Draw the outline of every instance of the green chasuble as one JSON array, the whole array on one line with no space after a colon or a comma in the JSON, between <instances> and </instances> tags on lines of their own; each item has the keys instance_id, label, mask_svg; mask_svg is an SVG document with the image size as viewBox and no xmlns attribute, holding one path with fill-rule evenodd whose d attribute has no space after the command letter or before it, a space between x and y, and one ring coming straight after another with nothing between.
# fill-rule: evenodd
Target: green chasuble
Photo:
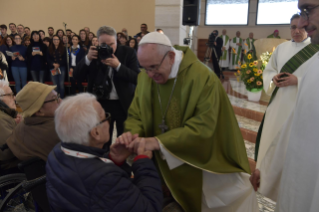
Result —
<instances>
[{"instance_id":1,"label":"green chasuble","mask_svg":"<svg viewBox=\"0 0 319 212\"><path fill-rule=\"evenodd\" d=\"M252 49L253 52L252 53L252 58L254 61L258 59L256 55L256 50L254 45L255 39L252 39L252 43L251 42L250 44L250 39L248 38L246 39L246 43L248 46L248 51L250 48ZM252 48L251 47L251 43L252 45Z\"/></svg>"},{"instance_id":2,"label":"green chasuble","mask_svg":"<svg viewBox=\"0 0 319 212\"><path fill-rule=\"evenodd\" d=\"M281 39L281 37L280 36L274 37L274 35L272 34L267 37L268 38L276 38Z\"/></svg>"},{"instance_id":3,"label":"green chasuble","mask_svg":"<svg viewBox=\"0 0 319 212\"><path fill-rule=\"evenodd\" d=\"M221 55L220 60L226 60L228 52L228 49L225 49L223 52L222 57ZM229 36L226 35L225 39L225 43L223 43L223 46L225 46L229 40ZM222 35L218 37L221 37L219 38L223 39L223 35Z\"/></svg>"},{"instance_id":4,"label":"green chasuble","mask_svg":"<svg viewBox=\"0 0 319 212\"><path fill-rule=\"evenodd\" d=\"M235 116L227 95L220 81L212 70L199 61L193 52L187 47L175 46L175 49L184 51L184 56L179 69L177 82L169 108L165 118L169 129L166 133L162 134L159 126L161 123L161 112L157 94L156 85L150 77L143 71L139 74L134 98L128 112L128 117L125 123L125 131L129 131L134 134L137 133L142 137L156 137L163 146L169 152L175 157L184 162L184 164L174 169L170 170L166 161L162 159L159 151L155 152L156 162L160 171L161 175L176 201L181 205L186 212L200 212L202 201L202 171L206 171L212 173L227 173L242 172L251 173L242 136ZM175 79L170 79L167 83L159 86L160 93L162 101L162 107L166 108L173 85Z\"/></svg>"}]
</instances>

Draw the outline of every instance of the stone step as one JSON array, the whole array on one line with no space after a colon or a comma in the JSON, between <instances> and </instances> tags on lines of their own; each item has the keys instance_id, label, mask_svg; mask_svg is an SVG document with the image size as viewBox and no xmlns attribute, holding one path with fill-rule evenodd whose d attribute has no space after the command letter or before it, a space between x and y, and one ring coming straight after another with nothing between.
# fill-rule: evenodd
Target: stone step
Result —
<instances>
[{"instance_id":1,"label":"stone step","mask_svg":"<svg viewBox=\"0 0 319 212\"><path fill-rule=\"evenodd\" d=\"M259 128L260 122L256 121L252 119L247 118L243 116L236 115L237 120L244 140L246 140L250 142L255 143L257 135L258 130Z\"/></svg>"}]
</instances>

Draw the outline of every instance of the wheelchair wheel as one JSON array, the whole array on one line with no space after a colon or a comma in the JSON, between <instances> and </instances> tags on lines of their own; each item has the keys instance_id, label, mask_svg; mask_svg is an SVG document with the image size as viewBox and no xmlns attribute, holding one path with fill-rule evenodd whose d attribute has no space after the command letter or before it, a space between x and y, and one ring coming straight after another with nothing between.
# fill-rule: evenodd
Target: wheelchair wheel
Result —
<instances>
[{"instance_id":1,"label":"wheelchair wheel","mask_svg":"<svg viewBox=\"0 0 319 212\"><path fill-rule=\"evenodd\" d=\"M22 211L25 212L33 212L37 211L34 202L31 192L26 190L23 186L23 182L19 184L7 194L5 198L2 202L0 206L0 212Z\"/></svg>"},{"instance_id":2,"label":"wheelchair wheel","mask_svg":"<svg viewBox=\"0 0 319 212\"><path fill-rule=\"evenodd\" d=\"M0 203L13 188L20 183L27 180L26 177L26 175L21 173L16 173L18 174L11 174L0 177Z\"/></svg>"}]
</instances>

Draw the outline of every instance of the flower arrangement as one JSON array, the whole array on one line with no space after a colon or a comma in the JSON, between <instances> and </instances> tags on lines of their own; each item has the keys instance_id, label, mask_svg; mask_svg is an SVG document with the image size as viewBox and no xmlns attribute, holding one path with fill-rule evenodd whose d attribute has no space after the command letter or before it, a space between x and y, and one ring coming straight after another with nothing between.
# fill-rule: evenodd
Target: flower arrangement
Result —
<instances>
[{"instance_id":1,"label":"flower arrangement","mask_svg":"<svg viewBox=\"0 0 319 212\"><path fill-rule=\"evenodd\" d=\"M245 54L245 64L241 64L239 61L238 64L240 67L240 71L239 69L235 75L239 77L236 79L239 80L238 78L240 78L244 83L248 91L258 91L262 89L263 87L263 78L262 76L263 70L258 68L259 61L254 61L252 60L252 56L251 54L247 54L246 56Z\"/></svg>"},{"instance_id":2,"label":"flower arrangement","mask_svg":"<svg viewBox=\"0 0 319 212\"><path fill-rule=\"evenodd\" d=\"M261 54L260 59L259 61L252 61L252 56L250 53L246 55L245 55L244 59L246 63L242 65L239 61L238 64L240 67L236 74L234 75L237 76L237 80L238 82L240 78L243 81L248 91L260 91L263 87L263 71L268 63L272 54L272 51L270 54L267 50L267 52ZM273 51L276 50L274 46Z\"/></svg>"}]
</instances>

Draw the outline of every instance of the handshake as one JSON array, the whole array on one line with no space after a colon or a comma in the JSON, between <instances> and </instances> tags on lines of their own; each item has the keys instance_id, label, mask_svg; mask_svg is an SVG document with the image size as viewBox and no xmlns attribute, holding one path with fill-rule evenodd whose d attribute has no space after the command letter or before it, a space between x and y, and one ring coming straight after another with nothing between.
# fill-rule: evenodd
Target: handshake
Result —
<instances>
[{"instance_id":1,"label":"handshake","mask_svg":"<svg viewBox=\"0 0 319 212\"><path fill-rule=\"evenodd\" d=\"M155 137L151 137L147 138L141 137L137 134L132 135L130 132L126 132L117 138L115 143L111 145L110 150L110 156L114 162L118 164L122 164L126 159L129 156L133 153L137 154L138 155L145 155L149 157L150 158L152 158L152 151L160 149L159 144L159 143Z\"/></svg>"}]
</instances>

